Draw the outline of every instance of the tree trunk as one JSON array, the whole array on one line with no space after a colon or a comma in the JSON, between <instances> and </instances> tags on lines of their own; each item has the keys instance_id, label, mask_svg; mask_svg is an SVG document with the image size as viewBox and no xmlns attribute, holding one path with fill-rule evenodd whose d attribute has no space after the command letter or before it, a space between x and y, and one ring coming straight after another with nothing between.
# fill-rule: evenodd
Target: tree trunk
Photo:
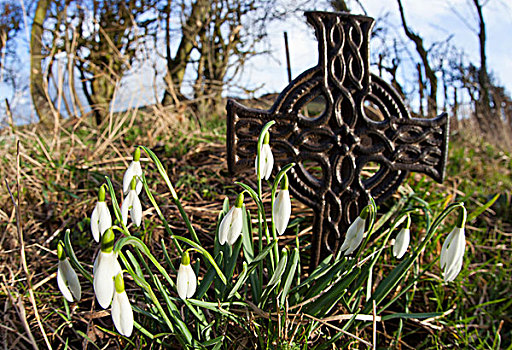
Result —
<instances>
[{"instance_id":1,"label":"tree trunk","mask_svg":"<svg viewBox=\"0 0 512 350\"><path fill-rule=\"evenodd\" d=\"M43 47L42 43L44 30L43 25L50 6L51 0L39 0L37 5L31 30L30 49L30 62L31 66L30 77L30 91L34 107L39 118L40 123L47 124L51 122L53 109L52 103L49 99L48 92L43 73L42 63L44 58L42 53Z\"/></svg>"},{"instance_id":2,"label":"tree trunk","mask_svg":"<svg viewBox=\"0 0 512 350\"><path fill-rule=\"evenodd\" d=\"M489 79L486 64L486 29L482 11L482 6L480 5L478 0L473 0L474 3L477 10L479 21L479 31L478 38L479 36L480 56L480 68L478 73L478 77L480 88L480 99L482 103L486 106L490 106Z\"/></svg>"},{"instance_id":3,"label":"tree trunk","mask_svg":"<svg viewBox=\"0 0 512 350\"><path fill-rule=\"evenodd\" d=\"M205 0L197 0L192 6L191 14L182 28L182 37L176 54L173 59L170 55L170 47L167 48L167 73L165 79L170 88L165 91L162 103L164 106L174 102L176 98L182 98L180 91L186 69L192 50L196 45L195 40L198 33L203 28L208 9L209 1ZM167 45L170 45L170 25L168 21L166 38L168 39ZM170 8L167 8L167 15L170 16Z\"/></svg>"}]
</instances>

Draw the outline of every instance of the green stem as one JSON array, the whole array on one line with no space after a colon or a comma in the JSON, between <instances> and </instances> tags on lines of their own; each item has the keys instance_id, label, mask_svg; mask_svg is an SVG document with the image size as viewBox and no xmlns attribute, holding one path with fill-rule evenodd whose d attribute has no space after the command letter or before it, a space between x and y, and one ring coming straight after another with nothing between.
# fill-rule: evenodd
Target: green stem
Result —
<instances>
[{"instance_id":1,"label":"green stem","mask_svg":"<svg viewBox=\"0 0 512 350\"><path fill-rule=\"evenodd\" d=\"M186 225L194 241L200 244L199 239L185 211L171 182L162 164L158 158L151 150L144 146L139 146L148 154L153 161L156 166L158 171L164 180L169 189L171 196L179 211L181 216L185 222Z\"/></svg>"},{"instance_id":2,"label":"green stem","mask_svg":"<svg viewBox=\"0 0 512 350\"><path fill-rule=\"evenodd\" d=\"M145 191L151 203L155 209L160 219L163 223L166 231L172 239L175 246L177 247L179 255L181 255L183 251L179 243L174 237L174 235L168 223L158 205L148 186L147 181L143 173L142 176L142 180Z\"/></svg>"}]
</instances>

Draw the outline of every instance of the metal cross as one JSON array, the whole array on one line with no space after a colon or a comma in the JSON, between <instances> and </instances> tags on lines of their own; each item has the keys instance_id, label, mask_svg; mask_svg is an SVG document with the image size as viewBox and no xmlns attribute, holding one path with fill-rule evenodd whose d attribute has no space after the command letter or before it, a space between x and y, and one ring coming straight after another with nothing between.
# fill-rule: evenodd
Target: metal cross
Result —
<instances>
[{"instance_id":1,"label":"metal cross","mask_svg":"<svg viewBox=\"0 0 512 350\"><path fill-rule=\"evenodd\" d=\"M400 96L383 80L369 72L369 36L374 23L372 18L341 13L306 12L307 19L314 28L319 46L319 63L296 78L282 91L271 109L267 111L247 108L231 99L227 102L228 121L227 132L228 166L232 174L254 166L257 138L262 126L271 119L277 122L271 129L271 145L278 168L292 162L298 163L289 172L290 188L293 196L313 209L315 216L312 238L311 266L316 266L323 257L338 250L349 225L369 202L369 195L379 203L394 193L410 171L425 173L440 183L443 179L447 154L449 125L446 113L432 119L411 118ZM368 177L362 170L369 165L379 169ZM314 108L322 110L312 117L307 113Z\"/></svg>"}]
</instances>

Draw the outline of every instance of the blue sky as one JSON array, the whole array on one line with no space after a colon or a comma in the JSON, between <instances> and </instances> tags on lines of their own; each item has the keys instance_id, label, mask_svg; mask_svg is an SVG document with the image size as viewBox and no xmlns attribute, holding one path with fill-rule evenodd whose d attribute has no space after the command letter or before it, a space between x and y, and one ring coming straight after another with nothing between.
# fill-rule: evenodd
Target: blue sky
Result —
<instances>
[{"instance_id":1,"label":"blue sky","mask_svg":"<svg viewBox=\"0 0 512 350\"><path fill-rule=\"evenodd\" d=\"M480 63L478 38L477 34L478 24L476 13L471 0L432 0L428 1L416 0L402 0L409 27L424 38L425 46L429 47L433 42L443 40L452 35L451 43L464 51L464 60L473 62L478 67ZM272 42L273 58L259 57L252 60L240 80L245 82L250 86L258 86L261 82L265 82L264 92L280 91L288 84L284 49L283 30L288 32L293 77L317 63L317 45L313 31L306 23L304 17L277 24L272 27L273 37ZM512 1L489 0L483 11L487 27L487 44L488 70L492 71L498 82L506 87L508 93L512 92L512 40L510 36L512 29ZM411 56L414 61L419 62L419 58L416 53L413 46L404 35L399 16L397 1L393 0L361 0L369 16L376 18L386 17L389 32L407 44ZM411 76L412 62L404 62L404 67L398 72L399 78L406 80ZM363 14L359 6L353 1L349 2L353 13ZM372 47L375 51L376 42L372 40Z\"/></svg>"}]
</instances>

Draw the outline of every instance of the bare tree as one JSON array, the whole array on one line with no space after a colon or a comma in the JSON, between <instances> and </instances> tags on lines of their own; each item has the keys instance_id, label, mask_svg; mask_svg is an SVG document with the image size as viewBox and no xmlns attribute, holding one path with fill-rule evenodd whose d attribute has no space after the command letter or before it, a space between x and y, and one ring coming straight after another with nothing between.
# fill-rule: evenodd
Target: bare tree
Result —
<instances>
[{"instance_id":1,"label":"bare tree","mask_svg":"<svg viewBox=\"0 0 512 350\"><path fill-rule=\"evenodd\" d=\"M145 12L154 5L152 1L120 0L93 0L90 8L85 7L84 3L77 2L76 17L80 23L75 27L78 32L76 52L78 56L77 63L82 83L82 89L93 111L97 124L101 122L112 101L116 86L130 69L137 58L136 52L139 41L145 33L145 29L156 19Z\"/></svg>"},{"instance_id":2,"label":"bare tree","mask_svg":"<svg viewBox=\"0 0 512 350\"><path fill-rule=\"evenodd\" d=\"M425 48L423 42L423 38L417 34L412 31L407 24L401 0L397 0L403 28L406 35L415 45L417 53L420 57L423 67L425 74L425 76L429 83L430 89L428 98L427 103L427 113L429 116L433 116L437 114L437 86L438 84L436 75L429 61L429 52Z\"/></svg>"},{"instance_id":3,"label":"bare tree","mask_svg":"<svg viewBox=\"0 0 512 350\"><path fill-rule=\"evenodd\" d=\"M167 85L162 102L165 105L178 102L184 98L180 91L184 77L186 68L191 56L192 50L197 47L197 37L206 24L207 18L207 14L209 10L209 0L197 0L190 5L190 11L181 28L181 36L179 45L176 53L173 58L171 51L171 0L168 0L164 10L166 17L166 54L167 72L165 78Z\"/></svg>"},{"instance_id":4,"label":"bare tree","mask_svg":"<svg viewBox=\"0 0 512 350\"><path fill-rule=\"evenodd\" d=\"M209 101L215 104L220 102L224 85L229 84L238 71L250 57L259 54L254 46L266 37L268 23L272 18L275 5L274 1L260 1L253 0L249 1L231 0L212 0L205 25L199 33L198 44L198 51L200 55L197 65L197 76L194 88L196 97L207 97Z\"/></svg>"}]
</instances>

